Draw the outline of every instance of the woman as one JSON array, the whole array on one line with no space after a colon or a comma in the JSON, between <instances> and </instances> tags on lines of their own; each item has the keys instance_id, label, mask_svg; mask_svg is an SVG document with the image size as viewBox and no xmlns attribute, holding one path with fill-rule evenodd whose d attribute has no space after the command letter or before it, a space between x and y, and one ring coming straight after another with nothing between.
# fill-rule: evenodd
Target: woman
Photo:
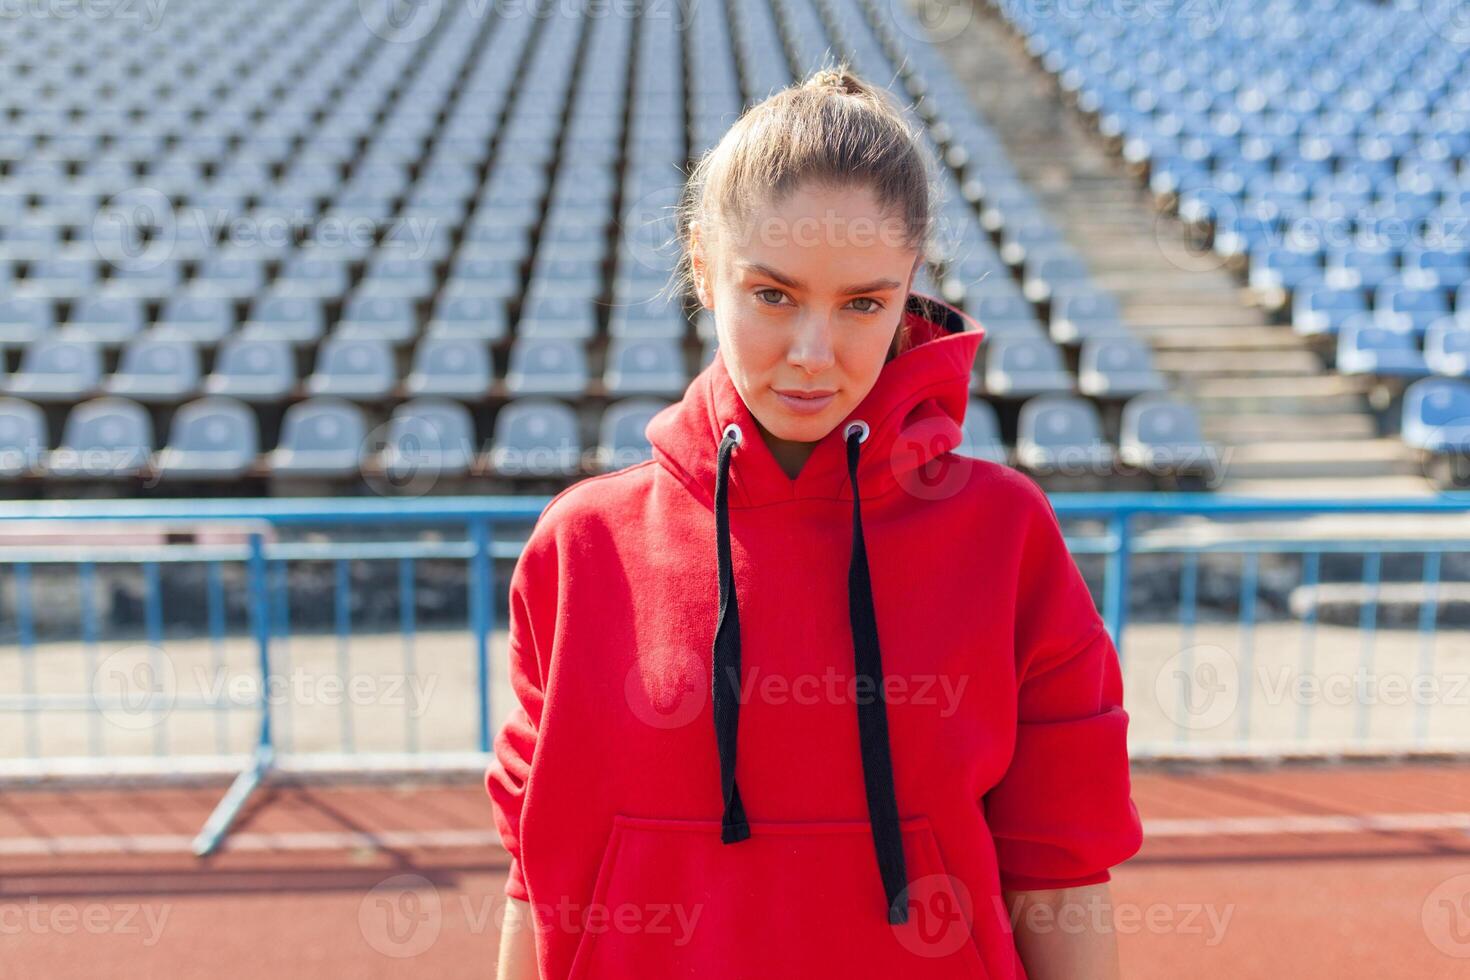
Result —
<instances>
[{"instance_id":1,"label":"woman","mask_svg":"<svg viewBox=\"0 0 1470 980\"><path fill-rule=\"evenodd\" d=\"M486 784L510 864L500 978L1029 978L1107 979L1119 971L1107 904L1109 868L1138 851L1142 832L1130 790L1118 657L1042 491L1017 470L955 455L982 328L950 305L909 292L934 220L925 146L887 96L839 68L824 70L748 111L692 173L680 211L681 280L715 316L719 347L711 364L648 427L653 460L578 483L556 496L539 519L511 580L510 659L517 708L498 734Z\"/></svg>"}]
</instances>

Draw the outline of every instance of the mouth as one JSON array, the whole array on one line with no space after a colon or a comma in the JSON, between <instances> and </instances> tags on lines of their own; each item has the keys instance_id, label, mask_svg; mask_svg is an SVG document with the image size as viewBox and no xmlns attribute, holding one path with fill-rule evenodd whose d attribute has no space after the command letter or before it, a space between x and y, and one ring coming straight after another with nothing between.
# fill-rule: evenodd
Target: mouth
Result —
<instances>
[{"instance_id":1,"label":"mouth","mask_svg":"<svg viewBox=\"0 0 1470 980\"><path fill-rule=\"evenodd\" d=\"M785 408L798 414L809 415L819 413L828 407L835 399L836 391L817 389L808 390L794 389L776 389L771 389Z\"/></svg>"}]
</instances>

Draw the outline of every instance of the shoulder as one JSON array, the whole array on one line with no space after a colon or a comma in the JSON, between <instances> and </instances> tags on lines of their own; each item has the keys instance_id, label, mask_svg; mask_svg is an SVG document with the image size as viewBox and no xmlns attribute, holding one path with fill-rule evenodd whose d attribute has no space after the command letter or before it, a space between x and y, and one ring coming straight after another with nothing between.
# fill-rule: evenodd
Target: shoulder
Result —
<instances>
[{"instance_id":1,"label":"shoulder","mask_svg":"<svg viewBox=\"0 0 1470 980\"><path fill-rule=\"evenodd\" d=\"M619 470L582 479L565 488L551 498L538 517L526 546L527 552L543 552L567 547L567 543L588 540L585 532L609 526L627 518L632 508L645 499L654 476L655 460L647 460Z\"/></svg>"},{"instance_id":2,"label":"shoulder","mask_svg":"<svg viewBox=\"0 0 1470 980\"><path fill-rule=\"evenodd\" d=\"M1049 498L1040 485L1029 475L1009 465L950 452L945 454L951 465L957 467L966 475L960 487L970 505L989 516L1003 516L1011 520L1022 519L1027 523L1039 518L1055 521L1055 511Z\"/></svg>"}]
</instances>

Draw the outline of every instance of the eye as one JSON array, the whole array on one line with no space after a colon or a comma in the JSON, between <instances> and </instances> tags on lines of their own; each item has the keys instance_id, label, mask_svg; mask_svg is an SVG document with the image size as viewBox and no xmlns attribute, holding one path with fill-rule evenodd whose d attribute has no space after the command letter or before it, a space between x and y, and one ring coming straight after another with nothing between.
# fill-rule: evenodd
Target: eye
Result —
<instances>
[{"instance_id":1,"label":"eye","mask_svg":"<svg viewBox=\"0 0 1470 980\"><path fill-rule=\"evenodd\" d=\"M871 305L867 308L857 310L861 313L872 313L877 312L883 308L882 303L871 297L858 297L851 302L856 303L866 303Z\"/></svg>"},{"instance_id":2,"label":"eye","mask_svg":"<svg viewBox=\"0 0 1470 980\"><path fill-rule=\"evenodd\" d=\"M756 291L755 295L766 305L776 306L780 304L780 301L785 295L781 290L767 287ZM763 298L772 294L776 299L769 299Z\"/></svg>"}]
</instances>

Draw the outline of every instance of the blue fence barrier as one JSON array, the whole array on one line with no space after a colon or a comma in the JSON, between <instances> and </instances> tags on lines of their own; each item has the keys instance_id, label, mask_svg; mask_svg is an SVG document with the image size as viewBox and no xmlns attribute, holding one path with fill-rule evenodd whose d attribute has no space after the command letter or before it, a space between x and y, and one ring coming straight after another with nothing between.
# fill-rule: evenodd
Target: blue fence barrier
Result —
<instances>
[{"instance_id":1,"label":"blue fence barrier","mask_svg":"<svg viewBox=\"0 0 1470 980\"><path fill-rule=\"evenodd\" d=\"M496 725L497 665L491 652L504 581L495 564L513 562L546 497L15 502L4 505L7 533L0 555L0 775L25 778L84 773L234 772L238 776L195 844L201 854L215 848L250 793L273 770L475 769L484 765ZM1470 570L1470 495L1413 499L1273 499L1200 494L1057 494L1050 495L1080 564L1101 596L1101 609L1124 663L1135 757L1321 754L1468 751L1470 739L1446 709L1458 706L1455 678L1470 675L1470 632L1465 632ZM1405 666L1413 649L1413 680L1439 685L1434 695L1397 706L1355 692L1341 705L1302 695L1299 682L1363 675L1379 682ZM390 679L405 687L445 680L432 714L422 696L389 695ZM1349 527L1306 533L1302 521L1344 518ZM360 703L341 691L360 682L367 691ZM1391 522L1418 515L1420 526L1405 532Z\"/></svg>"}]
</instances>

